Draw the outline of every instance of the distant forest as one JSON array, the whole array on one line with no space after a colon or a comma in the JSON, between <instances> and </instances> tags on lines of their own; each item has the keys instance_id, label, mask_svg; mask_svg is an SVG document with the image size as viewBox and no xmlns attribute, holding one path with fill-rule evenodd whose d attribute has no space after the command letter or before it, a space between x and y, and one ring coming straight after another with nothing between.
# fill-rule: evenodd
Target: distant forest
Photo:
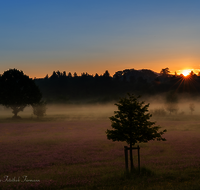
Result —
<instances>
[{"instance_id":1,"label":"distant forest","mask_svg":"<svg viewBox=\"0 0 200 190\"><path fill-rule=\"evenodd\" d=\"M200 76L195 74L191 70L191 72L188 76L178 75L175 73L174 75L168 74L170 73L169 68L165 68L159 73L154 72L150 70L145 69L139 70L131 69L127 69L122 71L118 71L111 77L107 69L104 74L100 75L97 74L94 76L87 73L83 73L79 77L76 72L72 74L69 71L68 75L66 72L54 71L50 77L47 75L46 77L38 79L33 79L40 89L43 95L43 98L49 103L71 103L78 102L93 103L97 102L104 103L115 100L118 100L118 98L124 96L127 92L136 94L137 95L147 95L149 96L161 94L171 91L173 91L176 93L190 93L194 96L200 94Z\"/></svg>"}]
</instances>

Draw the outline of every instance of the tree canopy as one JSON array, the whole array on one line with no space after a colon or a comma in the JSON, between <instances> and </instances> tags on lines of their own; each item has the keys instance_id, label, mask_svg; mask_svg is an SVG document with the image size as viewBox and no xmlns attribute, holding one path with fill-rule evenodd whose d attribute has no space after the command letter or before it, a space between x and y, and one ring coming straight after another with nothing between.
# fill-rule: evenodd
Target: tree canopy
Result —
<instances>
[{"instance_id":1,"label":"tree canopy","mask_svg":"<svg viewBox=\"0 0 200 190\"><path fill-rule=\"evenodd\" d=\"M143 142L147 142L150 140L164 140L166 139L161 136L165 131L166 133L166 129L160 132L157 131L162 127L156 126L153 125L156 123L149 120L152 115L148 112L148 110L149 104L145 105L143 101L142 102L138 101L139 96L138 98L133 95L128 94L128 98L121 98L119 102L115 104L118 108L118 111L114 111L115 115L111 117L110 116L111 124L111 125L114 130L108 130L106 131L107 137L110 141L111 138L113 141L126 141L129 145L133 145L139 142L139 143Z\"/></svg>"},{"instance_id":2,"label":"tree canopy","mask_svg":"<svg viewBox=\"0 0 200 190\"><path fill-rule=\"evenodd\" d=\"M160 73L160 74L164 76L168 76L170 72L168 67L166 68L161 70Z\"/></svg>"},{"instance_id":3,"label":"tree canopy","mask_svg":"<svg viewBox=\"0 0 200 190\"><path fill-rule=\"evenodd\" d=\"M40 102L42 95L40 92L39 88L36 86L35 82L26 75L23 72L16 69L11 69L9 70L4 72L2 76L0 78L0 104L5 105L3 106L10 107L13 111L14 117L17 117L17 115L19 111L23 111L26 106L29 105Z\"/></svg>"}]
</instances>

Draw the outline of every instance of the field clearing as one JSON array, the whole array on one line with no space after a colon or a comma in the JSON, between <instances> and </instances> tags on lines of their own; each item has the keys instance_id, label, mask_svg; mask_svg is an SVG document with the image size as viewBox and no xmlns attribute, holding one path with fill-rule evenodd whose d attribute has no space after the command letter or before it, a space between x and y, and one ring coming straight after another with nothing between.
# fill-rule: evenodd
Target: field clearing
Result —
<instances>
[{"instance_id":1,"label":"field clearing","mask_svg":"<svg viewBox=\"0 0 200 190\"><path fill-rule=\"evenodd\" d=\"M200 189L200 121L199 116L193 116L187 115L183 117L173 116L162 119L158 119L157 124L169 131L163 136L168 140L164 142L154 141L140 144L141 150L141 164L142 170L140 175L135 174L127 175L124 172L124 147L127 143L118 142L114 142L107 140L105 131L110 128L110 121L106 115L110 115L111 109L109 109L98 118L95 114L91 115L88 110L83 116L82 112L71 112L71 115L67 114L59 114L55 115L53 112L41 120L28 117L18 121L0 118L0 183L0 189ZM134 151L134 164L137 169L137 160L136 151ZM27 176L25 181L23 176Z\"/></svg>"}]
</instances>

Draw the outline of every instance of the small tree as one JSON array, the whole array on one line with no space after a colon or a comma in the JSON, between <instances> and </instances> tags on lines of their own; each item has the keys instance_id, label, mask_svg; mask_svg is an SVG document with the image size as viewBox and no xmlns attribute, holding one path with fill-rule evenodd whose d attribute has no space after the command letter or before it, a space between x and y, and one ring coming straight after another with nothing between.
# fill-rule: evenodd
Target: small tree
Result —
<instances>
[{"instance_id":1,"label":"small tree","mask_svg":"<svg viewBox=\"0 0 200 190\"><path fill-rule=\"evenodd\" d=\"M152 112L153 116L160 117L165 117L167 114L165 110L166 109L160 108L156 108L158 109L154 109Z\"/></svg>"},{"instance_id":2,"label":"small tree","mask_svg":"<svg viewBox=\"0 0 200 190\"><path fill-rule=\"evenodd\" d=\"M143 101L141 102L137 99L140 97L136 97L133 95L128 94L128 98L121 98L119 102L115 104L118 108L118 111L114 111L115 115L111 117L110 116L111 124L111 125L114 130L108 130L108 128L106 132L108 140L119 141L126 141L130 146L130 152L131 170L133 170L133 166L132 149L133 147L136 143L147 142L151 140L163 140L161 141L167 140L161 136L166 130L159 132L157 131L161 128L158 126L154 126L156 122L149 121L150 117L152 116L148 111L149 104L145 105Z\"/></svg>"},{"instance_id":3,"label":"small tree","mask_svg":"<svg viewBox=\"0 0 200 190\"><path fill-rule=\"evenodd\" d=\"M166 69L162 69L160 72L161 75L166 77L167 76L168 76L170 72L169 69L170 68L164 68Z\"/></svg>"},{"instance_id":4,"label":"small tree","mask_svg":"<svg viewBox=\"0 0 200 190\"><path fill-rule=\"evenodd\" d=\"M174 112L176 113L178 110L178 98L176 94L174 93L176 92L171 91L167 94L165 103L166 109L166 110L170 112L170 114Z\"/></svg>"},{"instance_id":5,"label":"small tree","mask_svg":"<svg viewBox=\"0 0 200 190\"><path fill-rule=\"evenodd\" d=\"M166 110L169 111L170 115L172 114L170 113L174 113L172 112L177 113L178 109L178 105L174 103L170 103L172 102L166 104Z\"/></svg>"},{"instance_id":6,"label":"small tree","mask_svg":"<svg viewBox=\"0 0 200 190\"><path fill-rule=\"evenodd\" d=\"M191 113L192 114L195 109L195 106L192 102L189 106Z\"/></svg>"},{"instance_id":7,"label":"small tree","mask_svg":"<svg viewBox=\"0 0 200 190\"><path fill-rule=\"evenodd\" d=\"M46 102L42 101L36 104L33 104L32 106L33 110L33 114L37 116L37 118L43 117L45 115L47 107L46 109Z\"/></svg>"}]
</instances>

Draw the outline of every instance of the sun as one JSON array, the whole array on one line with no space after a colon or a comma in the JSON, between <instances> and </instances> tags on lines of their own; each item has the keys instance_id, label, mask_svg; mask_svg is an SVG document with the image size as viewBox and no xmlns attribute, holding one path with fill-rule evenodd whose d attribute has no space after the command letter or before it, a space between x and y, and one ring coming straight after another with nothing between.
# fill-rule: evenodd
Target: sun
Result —
<instances>
[{"instance_id":1,"label":"sun","mask_svg":"<svg viewBox=\"0 0 200 190\"><path fill-rule=\"evenodd\" d=\"M191 71L188 69L187 70L183 70L182 73L184 76L188 76L189 75Z\"/></svg>"}]
</instances>

